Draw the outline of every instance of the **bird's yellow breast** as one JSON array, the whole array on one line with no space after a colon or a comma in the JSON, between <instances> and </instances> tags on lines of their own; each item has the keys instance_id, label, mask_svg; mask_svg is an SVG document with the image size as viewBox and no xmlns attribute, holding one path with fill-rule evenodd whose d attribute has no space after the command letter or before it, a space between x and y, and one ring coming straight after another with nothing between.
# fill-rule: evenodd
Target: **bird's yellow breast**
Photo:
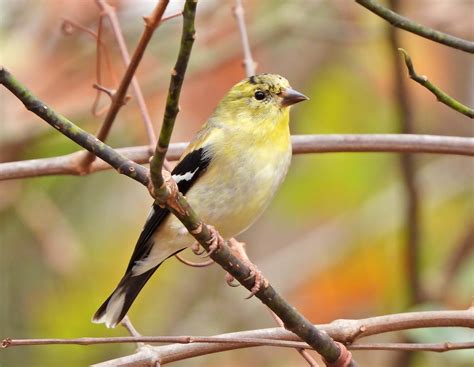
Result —
<instances>
[{"instance_id":1,"label":"bird's yellow breast","mask_svg":"<svg viewBox=\"0 0 474 367\"><path fill-rule=\"evenodd\" d=\"M291 144L288 123L288 114L283 114L279 120L263 125L254 132L250 133L243 128L230 131L224 129L219 135L214 135L214 139L221 139L226 141L218 144L211 142L213 159L206 172L200 179L199 185L192 187L186 196L190 204L203 219L207 223L214 225L225 238L230 238L240 233L250 226L262 213L269 203L287 173L291 158ZM242 151L242 143L247 147Z\"/></svg>"}]
</instances>

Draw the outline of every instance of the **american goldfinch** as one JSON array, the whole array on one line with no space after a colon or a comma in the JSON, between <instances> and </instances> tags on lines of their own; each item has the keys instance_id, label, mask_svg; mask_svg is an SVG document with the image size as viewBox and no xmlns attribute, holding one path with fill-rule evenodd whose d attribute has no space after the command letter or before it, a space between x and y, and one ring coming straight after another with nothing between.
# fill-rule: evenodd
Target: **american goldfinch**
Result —
<instances>
[{"instance_id":1,"label":"american goldfinch","mask_svg":"<svg viewBox=\"0 0 474 367\"><path fill-rule=\"evenodd\" d=\"M172 173L181 193L185 195L190 205L201 217L205 223L212 224L226 240L244 231L262 214L286 175L292 155L289 127L289 106L309 98L291 88L287 80L279 75L261 74L247 78L235 85L221 101L214 112L189 145ZM139 237L125 274L116 288L94 315L93 322L104 323L108 327L115 327L125 316L141 289L156 270L165 260L193 244L194 240L180 221L166 209L154 204Z\"/></svg>"}]
</instances>

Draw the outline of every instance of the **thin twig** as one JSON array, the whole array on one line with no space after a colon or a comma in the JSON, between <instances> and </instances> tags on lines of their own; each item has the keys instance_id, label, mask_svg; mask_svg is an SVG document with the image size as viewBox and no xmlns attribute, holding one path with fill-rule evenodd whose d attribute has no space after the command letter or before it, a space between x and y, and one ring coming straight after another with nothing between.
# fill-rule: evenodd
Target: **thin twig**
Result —
<instances>
[{"instance_id":1,"label":"thin twig","mask_svg":"<svg viewBox=\"0 0 474 367\"><path fill-rule=\"evenodd\" d=\"M474 156L474 138L407 134L346 134L328 135L292 135L293 154L327 153L342 152L399 152L448 154ZM44 176L49 175L82 175L113 168L103 160L96 160L90 167L89 171L85 172L81 170L80 162L84 151L73 153L56 157L10 162L0 163L0 180L4 180ZM148 145L115 149L117 152L138 163L148 163L151 155ZM182 154L188 143L170 143L166 158L170 160L177 160Z\"/></svg>"},{"instance_id":2,"label":"thin twig","mask_svg":"<svg viewBox=\"0 0 474 367\"><path fill-rule=\"evenodd\" d=\"M113 33L118 45L124 65L127 67L131 62L129 53L124 39L119 21L114 7L108 4L106 0L96 0L96 3L109 20L112 28ZM142 117L148 137L149 145L153 147L156 145L156 138L150 116L141 90L136 76L133 76L131 83L132 88L136 98Z\"/></svg>"},{"instance_id":3,"label":"thin twig","mask_svg":"<svg viewBox=\"0 0 474 367\"><path fill-rule=\"evenodd\" d=\"M102 50L105 58L106 67L109 71L114 85L118 84L117 78L112 68L108 51L106 46L102 41L103 16L100 16L98 22L97 33L86 27L69 19L64 19L61 29L67 35L71 35L74 28L79 30L93 37L96 42L96 82L93 87L97 86L101 86L102 82L101 65ZM98 111L98 107L101 95L101 91L106 93L111 99L113 94L110 93L110 90L104 87L96 87L98 91L92 105L92 114L95 116L100 116L110 106L106 106Z\"/></svg>"},{"instance_id":4,"label":"thin twig","mask_svg":"<svg viewBox=\"0 0 474 367\"><path fill-rule=\"evenodd\" d=\"M140 337L142 336L136 329L132 323L128 315L127 315L122 319L121 324L122 326L126 328L130 335L134 337Z\"/></svg>"},{"instance_id":5,"label":"thin twig","mask_svg":"<svg viewBox=\"0 0 474 367\"><path fill-rule=\"evenodd\" d=\"M332 336L336 340L349 344L364 337L399 331L424 328L445 327L453 327L474 328L474 307L461 310L425 311L399 313L360 319L343 319L335 320L328 324L320 324L315 326ZM246 340L253 339L267 339L293 341L299 341L298 337L284 328L272 328L249 330L208 337L212 340L216 338L242 338ZM51 339L15 339L7 338L6 347L22 344L26 345L39 344L38 340L51 340L55 343L75 344L76 343L89 344L95 340L106 341L112 338L104 338ZM150 337L146 341L161 343L189 343L190 336L166 336ZM120 343L123 338L128 342L135 342L137 338L127 337L118 337L117 341L111 341ZM18 344L15 340L26 340Z\"/></svg>"},{"instance_id":6,"label":"thin twig","mask_svg":"<svg viewBox=\"0 0 474 367\"><path fill-rule=\"evenodd\" d=\"M419 351L444 352L455 350L474 349L474 342L462 342L458 343L454 342L446 342L442 343L378 343L356 344L349 345L347 349L356 350L374 350L397 351Z\"/></svg>"},{"instance_id":7,"label":"thin twig","mask_svg":"<svg viewBox=\"0 0 474 367\"><path fill-rule=\"evenodd\" d=\"M244 10L241 0L235 0L235 5L233 8L233 13L238 25L244 56L243 61L243 65L245 69L246 76L248 77L252 76L256 74L256 67L257 65L252 56L251 50L249 42L248 35L245 22Z\"/></svg>"},{"instance_id":8,"label":"thin twig","mask_svg":"<svg viewBox=\"0 0 474 367\"><path fill-rule=\"evenodd\" d=\"M128 315L124 315L126 316L121 320L120 324L125 328L126 328L129 333L132 337L134 337L138 338L142 336L136 329L132 323ZM136 344L137 348L143 347L145 344L142 342L137 341Z\"/></svg>"},{"instance_id":9,"label":"thin twig","mask_svg":"<svg viewBox=\"0 0 474 367\"><path fill-rule=\"evenodd\" d=\"M169 0L162 0L156 5L150 17L145 17L145 27L138 44L134 52L114 97L113 101L101 126L97 135L97 137L100 141L104 141L108 135L113 122L123 104L126 93L147 46L155 30L160 23L164 12L168 4ZM87 154L81 163L85 170L85 172L96 157L92 154Z\"/></svg>"},{"instance_id":10,"label":"thin twig","mask_svg":"<svg viewBox=\"0 0 474 367\"><path fill-rule=\"evenodd\" d=\"M422 75L418 75L415 71L411 58L407 52L402 48L398 48L404 59L410 78L418 83L423 86L430 91L435 95L438 101L446 105L452 109L465 115L471 118L474 118L474 109L471 108L461 103L453 98L433 84L429 80L426 76Z\"/></svg>"},{"instance_id":11,"label":"thin twig","mask_svg":"<svg viewBox=\"0 0 474 367\"><path fill-rule=\"evenodd\" d=\"M187 0L183 10L183 28L179 52L175 66L172 71L164 115L159 138L153 157L150 162L151 180L155 189L155 194L160 195L158 188L161 188L164 182L163 175L161 174L174 125L179 109L179 98L187 67L195 37L195 32L194 21L197 1L191 1Z\"/></svg>"},{"instance_id":12,"label":"thin twig","mask_svg":"<svg viewBox=\"0 0 474 367\"><path fill-rule=\"evenodd\" d=\"M132 336L128 337L88 337L65 339L55 339L51 338L37 339L15 339L7 338L2 340L1 347L2 349L14 347L27 346L50 345L79 345L83 346L103 344L151 343L164 343L193 344L197 343L218 344L237 344L231 349L261 346L269 346L289 348L297 348L303 350L312 348L303 342L279 340L260 338L237 338L218 336L213 337L195 336L178 336L174 337L162 336ZM347 346L348 349L357 350L378 350L401 351L421 351L444 352L455 350L470 349L474 349L474 342L445 342L441 343L375 343L353 344Z\"/></svg>"},{"instance_id":13,"label":"thin twig","mask_svg":"<svg viewBox=\"0 0 474 367\"><path fill-rule=\"evenodd\" d=\"M379 16L386 20L395 27L397 27L431 40L435 42L443 44L453 48L472 53L474 53L474 42L466 40L438 31L422 25L402 16L391 10L372 0L354 0L358 3Z\"/></svg>"}]
</instances>

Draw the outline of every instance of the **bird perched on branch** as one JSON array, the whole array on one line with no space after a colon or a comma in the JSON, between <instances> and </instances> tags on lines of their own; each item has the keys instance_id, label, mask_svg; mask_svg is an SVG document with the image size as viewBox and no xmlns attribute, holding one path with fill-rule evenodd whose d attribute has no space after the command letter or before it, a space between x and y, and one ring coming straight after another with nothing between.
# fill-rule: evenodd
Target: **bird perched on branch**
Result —
<instances>
[{"instance_id":1,"label":"bird perched on branch","mask_svg":"<svg viewBox=\"0 0 474 367\"><path fill-rule=\"evenodd\" d=\"M212 224L226 240L244 231L262 214L286 175L292 154L289 127L289 106L309 98L291 88L287 80L279 75L261 74L246 79L235 85L221 101L214 112L189 145L172 173L181 193L185 195L190 205L201 217L205 223ZM194 240L180 221L166 209L154 204L143 228L125 273L117 287L94 315L93 322L105 323L107 327L114 327L123 319L141 289L156 270L165 260L193 244Z\"/></svg>"}]
</instances>

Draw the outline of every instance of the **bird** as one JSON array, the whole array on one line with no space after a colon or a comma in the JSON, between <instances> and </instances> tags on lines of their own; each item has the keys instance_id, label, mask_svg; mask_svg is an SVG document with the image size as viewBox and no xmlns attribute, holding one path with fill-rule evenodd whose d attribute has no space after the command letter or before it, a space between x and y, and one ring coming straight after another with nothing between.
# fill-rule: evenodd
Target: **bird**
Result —
<instances>
[{"instance_id":1,"label":"bird","mask_svg":"<svg viewBox=\"0 0 474 367\"><path fill-rule=\"evenodd\" d=\"M205 223L212 224L225 240L235 237L254 223L268 205L287 174L292 154L291 140L289 128L289 110L292 105L308 99L305 95L291 88L287 79L277 74L257 74L244 79L232 87L219 103L213 113L191 141L171 173L180 191ZM115 289L93 316L92 322L103 323L108 327L115 327L125 316L144 285L163 262L193 244L194 240L182 223L167 209L154 203L147 218L123 277Z\"/></svg>"}]
</instances>

